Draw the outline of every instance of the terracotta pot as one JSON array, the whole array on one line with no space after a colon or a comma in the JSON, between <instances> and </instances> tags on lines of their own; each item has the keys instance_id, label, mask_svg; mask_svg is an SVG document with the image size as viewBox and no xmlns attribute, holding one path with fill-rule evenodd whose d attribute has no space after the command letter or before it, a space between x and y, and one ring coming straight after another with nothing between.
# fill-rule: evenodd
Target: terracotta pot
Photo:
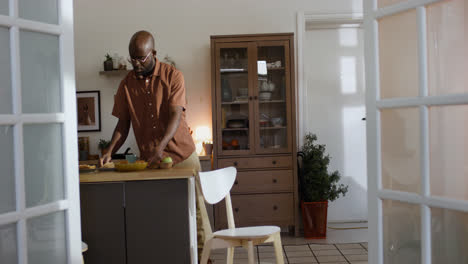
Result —
<instances>
[{"instance_id":1,"label":"terracotta pot","mask_svg":"<svg viewBox=\"0 0 468 264\"><path fill-rule=\"evenodd\" d=\"M205 151L205 155L210 156L211 156L213 148L213 144L203 144L203 147Z\"/></svg>"},{"instance_id":2,"label":"terracotta pot","mask_svg":"<svg viewBox=\"0 0 468 264\"><path fill-rule=\"evenodd\" d=\"M304 229L304 237L307 239L322 239L326 238L327 226L327 217L328 201L322 202L305 202L301 201L302 216Z\"/></svg>"}]
</instances>

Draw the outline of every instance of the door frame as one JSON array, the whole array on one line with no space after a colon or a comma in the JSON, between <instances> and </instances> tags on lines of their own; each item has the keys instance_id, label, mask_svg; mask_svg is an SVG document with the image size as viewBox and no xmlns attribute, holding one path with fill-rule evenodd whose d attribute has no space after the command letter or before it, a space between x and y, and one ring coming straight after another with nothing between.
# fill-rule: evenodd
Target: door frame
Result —
<instances>
[{"instance_id":1,"label":"door frame","mask_svg":"<svg viewBox=\"0 0 468 264\"><path fill-rule=\"evenodd\" d=\"M304 143L305 129L307 128L303 121L306 114L307 90L307 81L304 67L305 63L303 58L305 49L306 49L304 37L306 33L306 25L312 26L315 29L321 29L338 28L345 24L363 24L363 13L359 12L347 13L310 13L301 11L297 13L296 20L296 37L295 41L296 45L296 76L297 81L296 92L297 98L296 109L298 122L296 122L296 130L297 144L298 150Z\"/></svg>"},{"instance_id":2,"label":"door frame","mask_svg":"<svg viewBox=\"0 0 468 264\"><path fill-rule=\"evenodd\" d=\"M0 26L10 29L10 43L11 83L13 107L11 114L0 115L0 125L12 126L14 131L14 144L15 190L16 210L11 212L0 215L0 225L16 224L17 232L17 249L18 263L28 263L27 232L27 220L31 218L57 212L63 211L65 215L65 228L67 248L67 263L77 264L82 262L81 247L81 231L78 162L75 72L74 52L73 7L73 0L64 0L58 1L58 25L50 24L23 19L19 17L18 0L9 0L9 15L0 15ZM58 36L59 42L61 107L62 111L57 113L37 114L22 114L22 101L19 38L20 30L43 33ZM42 205L26 208L26 197L24 167L24 159L23 124L62 124L62 142L64 187L64 199Z\"/></svg>"}]
</instances>

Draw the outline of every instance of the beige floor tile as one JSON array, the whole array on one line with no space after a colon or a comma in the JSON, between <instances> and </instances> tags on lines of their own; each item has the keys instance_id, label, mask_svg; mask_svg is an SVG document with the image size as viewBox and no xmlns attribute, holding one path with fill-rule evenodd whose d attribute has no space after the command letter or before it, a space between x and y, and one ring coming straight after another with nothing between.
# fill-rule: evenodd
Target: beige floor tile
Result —
<instances>
[{"instance_id":1,"label":"beige floor tile","mask_svg":"<svg viewBox=\"0 0 468 264\"><path fill-rule=\"evenodd\" d=\"M351 244L336 244L336 245L340 250L343 249L362 249L362 246L359 244L353 243L349 243Z\"/></svg>"},{"instance_id":2,"label":"beige floor tile","mask_svg":"<svg viewBox=\"0 0 468 264\"><path fill-rule=\"evenodd\" d=\"M276 258L260 258L260 263L271 263L275 264L277 263ZM284 263L288 263L287 259L285 258L283 258L284 262Z\"/></svg>"},{"instance_id":3,"label":"beige floor tile","mask_svg":"<svg viewBox=\"0 0 468 264\"><path fill-rule=\"evenodd\" d=\"M366 250L361 248L362 249L340 249L341 252L345 255L363 255L367 254L367 251Z\"/></svg>"},{"instance_id":4,"label":"beige floor tile","mask_svg":"<svg viewBox=\"0 0 468 264\"><path fill-rule=\"evenodd\" d=\"M275 252L260 252L259 255L260 258L275 258L276 256ZM284 252L283 251L283 256L287 255Z\"/></svg>"},{"instance_id":5,"label":"beige floor tile","mask_svg":"<svg viewBox=\"0 0 468 264\"><path fill-rule=\"evenodd\" d=\"M246 251L245 253L241 252L242 253L234 253L234 259L248 259L248 254ZM257 255L255 251L254 254L254 258L257 258Z\"/></svg>"},{"instance_id":6,"label":"beige floor tile","mask_svg":"<svg viewBox=\"0 0 468 264\"><path fill-rule=\"evenodd\" d=\"M348 260L351 261L366 261L368 260L368 256L367 254L365 255L345 255Z\"/></svg>"},{"instance_id":7,"label":"beige floor tile","mask_svg":"<svg viewBox=\"0 0 468 264\"><path fill-rule=\"evenodd\" d=\"M227 253L227 249L213 249L215 250L211 250L211 254L225 254Z\"/></svg>"},{"instance_id":8,"label":"beige floor tile","mask_svg":"<svg viewBox=\"0 0 468 264\"><path fill-rule=\"evenodd\" d=\"M366 249L368 249L368 243L367 242L365 243L359 243Z\"/></svg>"},{"instance_id":9,"label":"beige floor tile","mask_svg":"<svg viewBox=\"0 0 468 264\"><path fill-rule=\"evenodd\" d=\"M213 259L226 259L226 255L218 254L211 254L210 258Z\"/></svg>"},{"instance_id":10,"label":"beige floor tile","mask_svg":"<svg viewBox=\"0 0 468 264\"><path fill-rule=\"evenodd\" d=\"M273 252L275 251L273 246L258 246L258 251L261 252Z\"/></svg>"},{"instance_id":11,"label":"beige floor tile","mask_svg":"<svg viewBox=\"0 0 468 264\"><path fill-rule=\"evenodd\" d=\"M341 255L341 254L338 250L334 249L332 250L315 250L312 252L316 255L314 256L320 256L337 255Z\"/></svg>"},{"instance_id":12,"label":"beige floor tile","mask_svg":"<svg viewBox=\"0 0 468 264\"><path fill-rule=\"evenodd\" d=\"M246 259L239 259L241 260L237 259L237 261L235 258L233 263L236 264L248 264L248 260ZM258 263L257 259L255 259L254 263Z\"/></svg>"},{"instance_id":13,"label":"beige floor tile","mask_svg":"<svg viewBox=\"0 0 468 264\"><path fill-rule=\"evenodd\" d=\"M284 246L284 248L286 252L301 251L310 251L310 249L308 245L290 245L288 246Z\"/></svg>"},{"instance_id":14,"label":"beige floor tile","mask_svg":"<svg viewBox=\"0 0 468 264\"><path fill-rule=\"evenodd\" d=\"M368 261L352 261L351 264L368 264Z\"/></svg>"},{"instance_id":15,"label":"beige floor tile","mask_svg":"<svg viewBox=\"0 0 468 264\"><path fill-rule=\"evenodd\" d=\"M317 258L320 263L325 262L325 263L330 262L343 262L347 260L342 256L340 255L338 256L317 256Z\"/></svg>"},{"instance_id":16,"label":"beige floor tile","mask_svg":"<svg viewBox=\"0 0 468 264\"><path fill-rule=\"evenodd\" d=\"M317 263L316 259L313 257L294 257L292 258L288 258L290 264L301 263Z\"/></svg>"},{"instance_id":17,"label":"beige floor tile","mask_svg":"<svg viewBox=\"0 0 468 264\"><path fill-rule=\"evenodd\" d=\"M323 244L309 244L309 247L313 250L330 250L335 249L337 248L333 245Z\"/></svg>"},{"instance_id":18,"label":"beige floor tile","mask_svg":"<svg viewBox=\"0 0 468 264\"><path fill-rule=\"evenodd\" d=\"M310 251L294 251L286 252L286 254L288 258L295 257L311 257L313 256L312 251L308 250Z\"/></svg>"},{"instance_id":19,"label":"beige floor tile","mask_svg":"<svg viewBox=\"0 0 468 264\"><path fill-rule=\"evenodd\" d=\"M350 264L347 262L324 262L326 263L323 262L321 263L328 264Z\"/></svg>"}]
</instances>

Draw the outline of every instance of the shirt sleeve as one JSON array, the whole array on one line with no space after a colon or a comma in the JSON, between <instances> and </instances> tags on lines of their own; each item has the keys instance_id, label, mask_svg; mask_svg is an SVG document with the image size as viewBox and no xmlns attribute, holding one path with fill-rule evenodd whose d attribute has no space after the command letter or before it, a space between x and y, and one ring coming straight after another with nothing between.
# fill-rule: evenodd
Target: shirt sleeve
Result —
<instances>
[{"instance_id":1,"label":"shirt sleeve","mask_svg":"<svg viewBox=\"0 0 468 264\"><path fill-rule=\"evenodd\" d=\"M119 87L115 96L114 97L114 106L112 111L112 115L122 120L129 120L130 118L129 109L125 90L126 86L125 81L122 81Z\"/></svg>"},{"instance_id":2,"label":"shirt sleeve","mask_svg":"<svg viewBox=\"0 0 468 264\"><path fill-rule=\"evenodd\" d=\"M169 105L172 106L180 106L184 108L185 111L186 103L186 95L184 78L181 72L177 71L176 71L173 76L171 82L171 91L169 99Z\"/></svg>"}]
</instances>

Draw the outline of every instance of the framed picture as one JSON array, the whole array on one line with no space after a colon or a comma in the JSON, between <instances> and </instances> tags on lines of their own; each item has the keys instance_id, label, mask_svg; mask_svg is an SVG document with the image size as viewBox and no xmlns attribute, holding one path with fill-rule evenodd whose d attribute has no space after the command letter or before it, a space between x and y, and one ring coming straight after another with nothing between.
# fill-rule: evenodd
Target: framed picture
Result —
<instances>
[{"instance_id":1,"label":"framed picture","mask_svg":"<svg viewBox=\"0 0 468 264\"><path fill-rule=\"evenodd\" d=\"M84 132L101 131L101 124L100 101L100 91L77 91L77 110L78 128L78 132Z\"/></svg>"}]
</instances>

